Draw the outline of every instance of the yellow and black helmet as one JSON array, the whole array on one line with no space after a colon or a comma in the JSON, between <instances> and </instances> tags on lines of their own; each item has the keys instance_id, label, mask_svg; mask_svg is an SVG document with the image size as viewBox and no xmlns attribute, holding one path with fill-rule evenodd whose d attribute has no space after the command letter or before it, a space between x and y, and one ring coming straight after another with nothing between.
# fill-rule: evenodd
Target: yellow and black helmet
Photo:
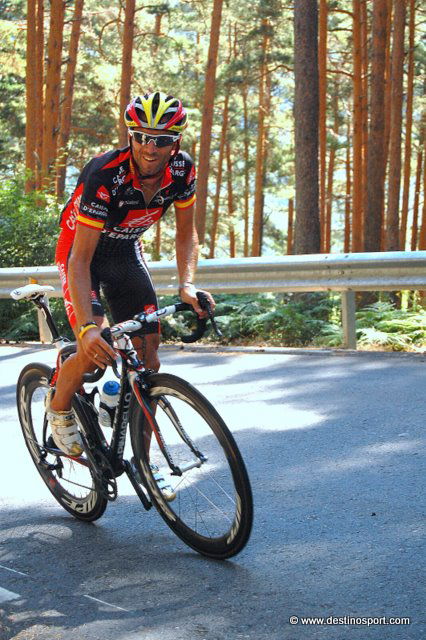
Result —
<instances>
[{"instance_id":1,"label":"yellow and black helmet","mask_svg":"<svg viewBox=\"0 0 426 640\"><path fill-rule=\"evenodd\" d=\"M158 91L133 98L127 107L124 114L124 120L127 128L142 127L157 130L164 130L173 131L181 133L187 126L187 114L180 100L164 93Z\"/></svg>"}]
</instances>

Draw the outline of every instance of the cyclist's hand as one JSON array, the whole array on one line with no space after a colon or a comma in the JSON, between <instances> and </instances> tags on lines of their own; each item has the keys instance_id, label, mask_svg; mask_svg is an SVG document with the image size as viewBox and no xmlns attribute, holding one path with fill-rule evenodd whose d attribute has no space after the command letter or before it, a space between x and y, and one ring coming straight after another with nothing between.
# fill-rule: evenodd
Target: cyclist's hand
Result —
<instances>
[{"instance_id":1,"label":"cyclist's hand","mask_svg":"<svg viewBox=\"0 0 426 640\"><path fill-rule=\"evenodd\" d=\"M207 291L202 290L197 288L193 285L188 283L183 287L179 291L182 302L190 303L200 318L204 318L208 316L207 311L202 309L199 302L197 298L197 292L202 291L206 295L209 302L211 308L211 312L213 313L216 305L214 300L211 294Z\"/></svg>"},{"instance_id":2,"label":"cyclist's hand","mask_svg":"<svg viewBox=\"0 0 426 640\"><path fill-rule=\"evenodd\" d=\"M82 336L81 340L82 346L86 356L87 356L99 367L103 369L114 362L116 358L116 354L112 347L101 337L101 329L98 327L92 327Z\"/></svg>"}]
</instances>

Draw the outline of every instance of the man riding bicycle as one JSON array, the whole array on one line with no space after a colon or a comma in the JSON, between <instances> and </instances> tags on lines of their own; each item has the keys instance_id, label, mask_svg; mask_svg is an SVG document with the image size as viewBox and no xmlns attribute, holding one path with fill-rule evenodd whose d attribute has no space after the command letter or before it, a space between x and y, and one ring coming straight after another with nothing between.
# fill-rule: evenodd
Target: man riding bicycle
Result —
<instances>
[{"instance_id":1,"label":"man riding bicycle","mask_svg":"<svg viewBox=\"0 0 426 640\"><path fill-rule=\"evenodd\" d=\"M158 91L134 98L126 108L124 116L129 135L129 146L123 149L109 151L90 160L81 173L74 192L63 210L60 223L61 229L56 252L56 259L61 279L67 315L77 339L77 353L66 360L60 370L55 390L48 393L46 408L55 445L68 455L79 456L83 451L82 442L71 407L72 397L82 384L84 374L112 363L116 356L114 350L101 336L101 329L108 325L100 298L101 289L108 304L114 324L123 321L142 311L150 312L158 308L156 295L143 255L139 236L164 215L169 206L174 202L176 222L176 257L179 280L179 291L182 301L189 303L200 316L204 315L196 296L197 290L193 284L198 254L198 239L194 224L195 169L191 156L179 150L182 133L187 125L187 114L180 100ZM134 339L135 346L148 368L158 371L160 365L157 351L160 343L159 325L149 324L142 334ZM214 298L206 291L210 305L214 308Z\"/></svg>"}]
</instances>

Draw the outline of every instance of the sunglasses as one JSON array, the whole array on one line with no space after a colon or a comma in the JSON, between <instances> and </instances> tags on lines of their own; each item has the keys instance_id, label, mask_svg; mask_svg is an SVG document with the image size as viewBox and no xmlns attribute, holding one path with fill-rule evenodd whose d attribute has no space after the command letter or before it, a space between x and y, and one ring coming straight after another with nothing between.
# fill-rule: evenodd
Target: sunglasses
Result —
<instances>
[{"instance_id":1,"label":"sunglasses","mask_svg":"<svg viewBox=\"0 0 426 640\"><path fill-rule=\"evenodd\" d=\"M137 143L143 145L147 145L151 141L153 141L155 146L159 148L163 147L170 146L179 139L180 135L166 135L162 134L156 135L151 135L136 131L130 130L129 133L134 139Z\"/></svg>"}]
</instances>

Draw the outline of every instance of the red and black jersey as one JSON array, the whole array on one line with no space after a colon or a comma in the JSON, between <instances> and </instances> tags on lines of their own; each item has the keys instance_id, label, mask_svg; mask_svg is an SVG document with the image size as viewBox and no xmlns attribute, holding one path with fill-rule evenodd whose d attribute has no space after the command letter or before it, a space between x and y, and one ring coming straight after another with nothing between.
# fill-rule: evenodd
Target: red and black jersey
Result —
<instances>
[{"instance_id":1,"label":"red and black jersey","mask_svg":"<svg viewBox=\"0 0 426 640\"><path fill-rule=\"evenodd\" d=\"M180 209L189 208L195 201L195 186L196 182L195 167L189 154L181 151L171 158L165 170L161 186L149 203L145 201L137 172L134 166L129 147L122 149L110 151L92 159L84 168L78 180L76 188L61 214L60 225L67 236L74 236L77 224L103 231L96 252L109 253L113 250L126 245L126 241L134 241L152 225L160 219L172 203Z\"/></svg>"}]
</instances>

